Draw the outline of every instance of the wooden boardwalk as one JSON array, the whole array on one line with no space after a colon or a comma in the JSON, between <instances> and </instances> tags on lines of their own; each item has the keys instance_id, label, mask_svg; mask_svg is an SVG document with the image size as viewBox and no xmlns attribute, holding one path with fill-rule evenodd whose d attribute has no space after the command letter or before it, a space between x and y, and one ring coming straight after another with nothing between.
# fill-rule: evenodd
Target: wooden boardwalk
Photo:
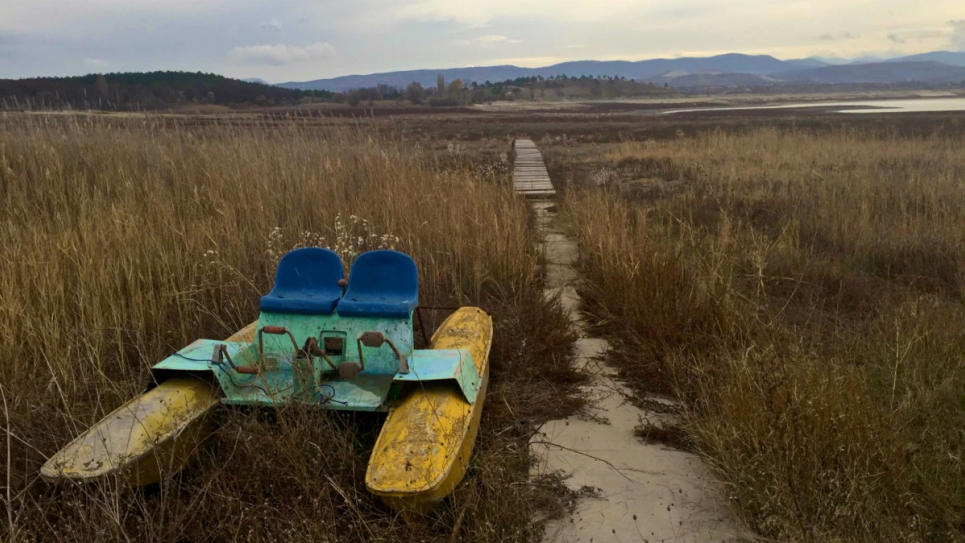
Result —
<instances>
[{"instance_id":1,"label":"wooden boardwalk","mask_svg":"<svg viewBox=\"0 0 965 543\"><path fill-rule=\"evenodd\" d=\"M555 199L556 192L551 182L541 154L533 141L527 139L515 140L513 144L514 156L514 184L516 192L524 195L528 198L545 199Z\"/></svg>"}]
</instances>

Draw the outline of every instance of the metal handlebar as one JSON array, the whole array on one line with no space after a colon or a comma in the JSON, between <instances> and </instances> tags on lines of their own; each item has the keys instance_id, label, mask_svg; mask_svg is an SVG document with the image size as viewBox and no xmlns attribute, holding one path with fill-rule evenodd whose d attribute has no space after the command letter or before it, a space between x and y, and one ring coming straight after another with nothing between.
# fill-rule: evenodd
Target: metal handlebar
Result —
<instances>
[{"instance_id":1,"label":"metal handlebar","mask_svg":"<svg viewBox=\"0 0 965 543\"><path fill-rule=\"evenodd\" d=\"M384 333L377 331L365 331L357 337L357 347L359 355L361 369L364 370L364 358L362 350L362 345L372 348L378 348L387 343L395 354L399 362L399 374L409 374L409 369L407 360L400 352L391 340L385 337Z\"/></svg>"},{"instance_id":2,"label":"metal handlebar","mask_svg":"<svg viewBox=\"0 0 965 543\"><path fill-rule=\"evenodd\" d=\"M240 374L246 374L251 375L260 373L260 369L255 366L236 366L228 353L227 345L223 344L218 344L215 347L211 360L211 364L223 365L225 360L234 371Z\"/></svg>"},{"instance_id":3,"label":"metal handlebar","mask_svg":"<svg viewBox=\"0 0 965 543\"><path fill-rule=\"evenodd\" d=\"M287 328L280 326L265 326L258 330L257 335L258 345L259 363L263 365L265 361L263 343L263 334L266 333L273 335L283 335L287 334L291 340L296 356L301 352L298 346L294 336Z\"/></svg>"},{"instance_id":4,"label":"metal handlebar","mask_svg":"<svg viewBox=\"0 0 965 543\"><path fill-rule=\"evenodd\" d=\"M319 344L317 339L313 337L308 337L302 351L303 353L312 357L317 356L323 358L333 370L338 371L338 367L334 364L323 349L319 347Z\"/></svg>"}]
</instances>

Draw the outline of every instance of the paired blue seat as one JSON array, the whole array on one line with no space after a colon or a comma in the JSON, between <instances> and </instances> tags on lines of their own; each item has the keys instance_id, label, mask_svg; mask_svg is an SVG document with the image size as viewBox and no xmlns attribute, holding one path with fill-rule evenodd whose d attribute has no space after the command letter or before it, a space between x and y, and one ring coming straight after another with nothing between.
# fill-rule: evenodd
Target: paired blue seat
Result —
<instances>
[{"instance_id":1,"label":"paired blue seat","mask_svg":"<svg viewBox=\"0 0 965 543\"><path fill-rule=\"evenodd\" d=\"M284 256L279 263L272 292L261 298L260 308L262 312L312 315L319 314L328 315L333 313L342 294L339 281L344 278L343 264L339 256L331 250L319 248L304 248L291 251Z\"/></svg>"},{"instance_id":2,"label":"paired blue seat","mask_svg":"<svg viewBox=\"0 0 965 543\"><path fill-rule=\"evenodd\" d=\"M338 303L338 314L342 316L393 318L409 318L412 312L418 306L418 274L416 265L412 258L403 253L387 250L378 250L364 253L357 258L351 269L348 287L343 297Z\"/></svg>"}]
</instances>

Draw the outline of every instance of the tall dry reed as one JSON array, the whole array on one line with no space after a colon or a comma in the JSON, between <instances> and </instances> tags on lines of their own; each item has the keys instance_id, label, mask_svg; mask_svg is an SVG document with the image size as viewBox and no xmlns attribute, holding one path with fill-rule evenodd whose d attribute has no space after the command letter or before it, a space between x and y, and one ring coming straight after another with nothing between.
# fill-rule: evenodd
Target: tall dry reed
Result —
<instances>
[{"instance_id":1,"label":"tall dry reed","mask_svg":"<svg viewBox=\"0 0 965 543\"><path fill-rule=\"evenodd\" d=\"M964 435L965 345L963 290L965 280L965 146L958 136L906 137L841 129L822 134L794 130L760 129L737 135L717 131L674 140L618 144L603 151L598 165L612 169L616 180L604 188L574 189L567 196L564 215L582 245L587 297L601 323L625 345L620 367L641 391L673 392L690 407L689 429L724 481L728 497L752 527L768 538L787 541L959 541L965 538Z\"/></svg>"},{"instance_id":2,"label":"tall dry reed","mask_svg":"<svg viewBox=\"0 0 965 543\"><path fill-rule=\"evenodd\" d=\"M420 526L407 526L363 490L365 464L379 420L330 417L294 410L276 413L227 413L212 449L182 475L139 493L96 487L50 489L37 476L43 459L141 388L151 365L198 337L223 338L257 317L257 299L270 289L276 263L284 251L307 244L335 248L347 262L363 250L390 247L412 254L418 264L423 305L478 304L497 313L497 343L493 349L494 395L510 390L522 393L501 401L526 415L525 394L514 383L498 384L507 370L531 379L541 357L556 365L568 355L566 324L558 308L540 301L535 288L538 260L527 206L507 187L468 173L445 172L430 159L374 126L321 129L293 120L237 123L231 118L203 122L159 116L4 115L0 121L0 390L5 396L3 426L12 451L0 451L0 486L4 486L5 540L241 540L385 541L448 538L458 504L472 503L463 530L480 540L533 539L540 529L529 521L547 492L526 483L527 456L523 424L498 413L488 416L470 479L457 493L457 500ZM538 325L546 326L551 344L526 341ZM494 495L511 484L515 490L495 500ZM495 433L493 423L519 429Z\"/></svg>"}]
</instances>

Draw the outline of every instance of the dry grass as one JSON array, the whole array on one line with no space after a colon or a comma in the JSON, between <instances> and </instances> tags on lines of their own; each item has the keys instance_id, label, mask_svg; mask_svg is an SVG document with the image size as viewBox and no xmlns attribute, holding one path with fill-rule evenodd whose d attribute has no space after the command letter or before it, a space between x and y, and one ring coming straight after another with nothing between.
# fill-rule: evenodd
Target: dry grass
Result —
<instances>
[{"instance_id":1,"label":"dry grass","mask_svg":"<svg viewBox=\"0 0 965 543\"><path fill-rule=\"evenodd\" d=\"M960 136L900 137L894 134L839 129L823 134L795 130L759 129L740 135L711 132L672 140L622 144L605 148L596 166L614 170L605 189L571 187L563 212L584 251L585 293L601 326L623 344L622 371L642 391L671 392L687 402L689 430L724 480L728 496L748 524L765 537L786 541L960 541L965 539L965 402L965 307L965 144Z\"/></svg>"},{"instance_id":2,"label":"dry grass","mask_svg":"<svg viewBox=\"0 0 965 543\"><path fill-rule=\"evenodd\" d=\"M577 379L566 370L572 341L562 312L538 295L538 260L527 205L491 178L446 168L373 127L318 132L296 122L234 126L216 122L191 124L151 117L111 118L4 115L0 120L0 354L0 389L4 396L4 436L11 446L0 450L3 540L167 540L442 541L449 538L457 513L466 510L461 536L474 541L534 540L541 529L531 518L561 513L557 484L527 481L528 437L534 423L578 407L578 400L549 405L536 392L545 390L544 369L557 373L556 398L568 398ZM277 260L289 248L314 244L336 248L348 261L361 250L390 245L411 254L419 264L422 304L476 303L495 316L491 391L470 474L453 498L421 524L407 525L364 491L364 470L380 421L379 417L321 415L313 410L227 411L210 449L181 474L143 491L125 492L103 487L50 487L37 479L43 459L142 387L151 364L198 337L224 338L257 316L257 298L269 289Z\"/></svg>"}]
</instances>

